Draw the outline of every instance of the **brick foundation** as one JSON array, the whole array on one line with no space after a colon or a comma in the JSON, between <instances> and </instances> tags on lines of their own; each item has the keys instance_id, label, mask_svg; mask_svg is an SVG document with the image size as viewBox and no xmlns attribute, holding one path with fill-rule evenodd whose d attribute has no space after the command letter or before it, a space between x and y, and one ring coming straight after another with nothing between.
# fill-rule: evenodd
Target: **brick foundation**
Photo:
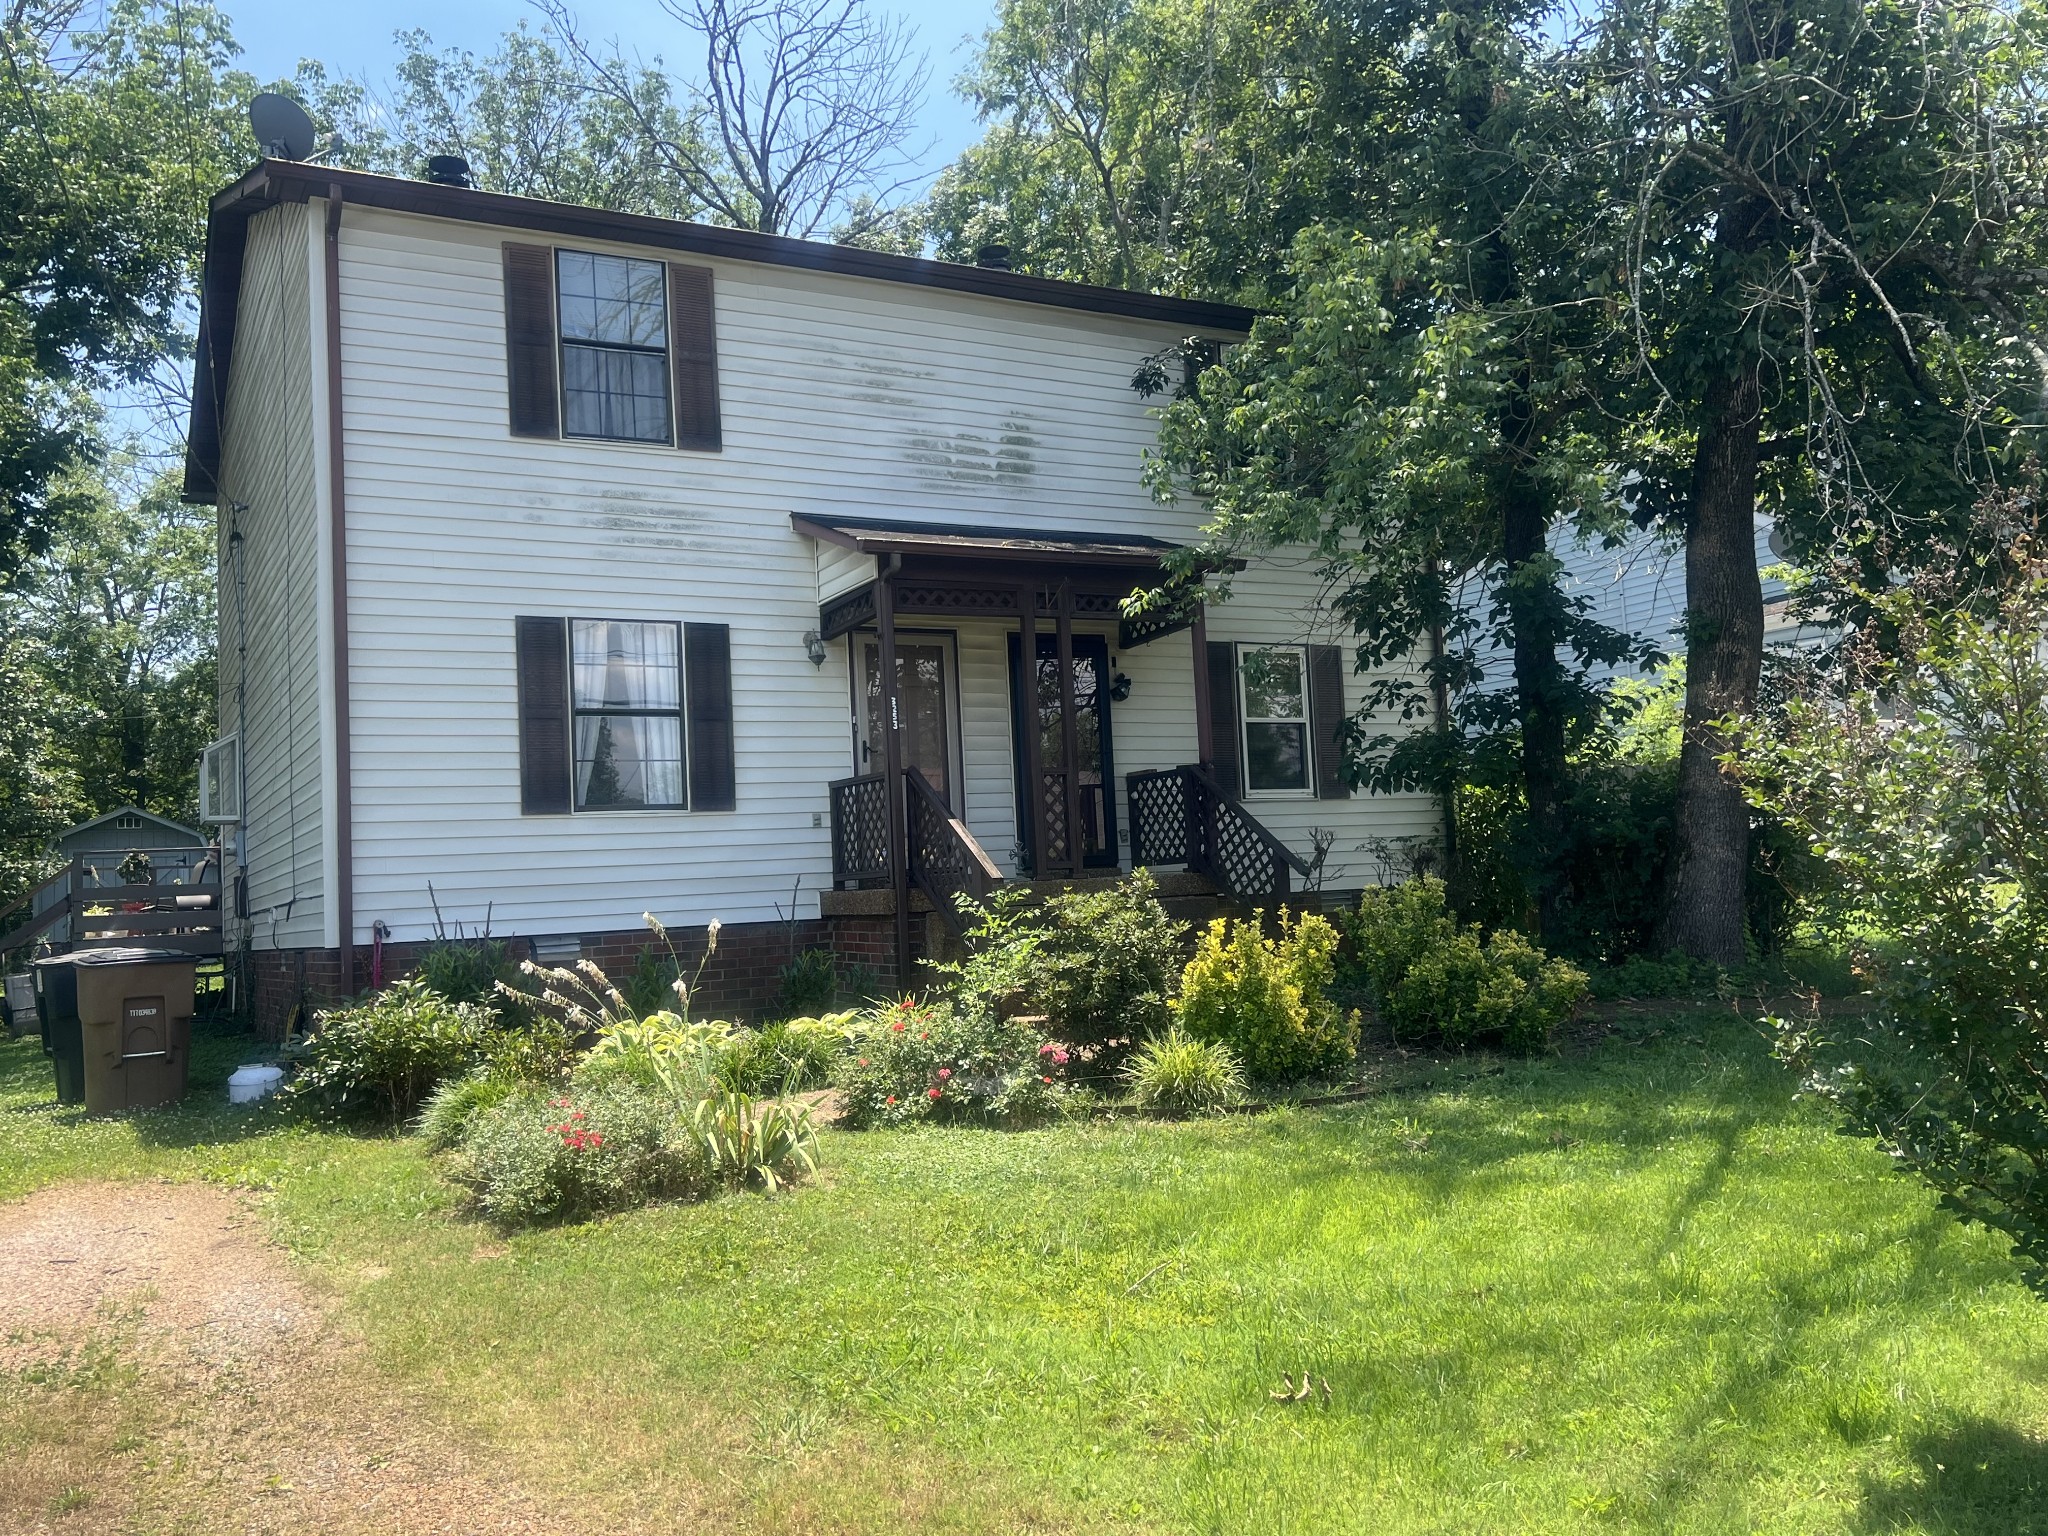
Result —
<instances>
[{"instance_id":1,"label":"brick foundation","mask_svg":"<svg viewBox=\"0 0 2048 1536\"><path fill-rule=\"evenodd\" d=\"M723 924L716 953L701 975L693 1009L702 1017L721 1015L747 1020L765 1016L778 1002L780 968L805 949L830 948L838 959L843 977L857 969L883 991L896 990L893 918L863 914L786 923ZM254 1027L265 1038L281 1038L288 1028L304 1028L311 1013L371 988L372 948L364 944L356 948L354 975L345 979L338 949L256 950L243 957ZM659 942L645 928L580 935L580 955L616 977L632 971L642 953ZM422 940L385 944L381 979L387 983L409 973L430 944ZM687 975L693 972L705 949L706 929L670 929L670 936ZM932 952L923 918L913 924L913 953L919 959ZM507 941L514 960L532 958L529 940L516 937Z\"/></svg>"}]
</instances>

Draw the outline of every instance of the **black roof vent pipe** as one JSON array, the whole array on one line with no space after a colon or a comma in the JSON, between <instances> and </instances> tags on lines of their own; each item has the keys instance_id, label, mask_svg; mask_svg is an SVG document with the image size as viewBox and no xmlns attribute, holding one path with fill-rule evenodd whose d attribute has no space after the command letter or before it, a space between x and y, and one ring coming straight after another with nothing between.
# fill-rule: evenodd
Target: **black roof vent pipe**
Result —
<instances>
[{"instance_id":1,"label":"black roof vent pipe","mask_svg":"<svg viewBox=\"0 0 2048 1536\"><path fill-rule=\"evenodd\" d=\"M978 267L995 270L1012 271L1010 255L1012 250L1009 245L1001 243L991 243L980 246L976 252L975 263Z\"/></svg>"},{"instance_id":2,"label":"black roof vent pipe","mask_svg":"<svg viewBox=\"0 0 2048 1536\"><path fill-rule=\"evenodd\" d=\"M441 154L429 157L426 163L426 180L434 184L467 188L473 187L470 165L466 158L458 155Z\"/></svg>"}]
</instances>

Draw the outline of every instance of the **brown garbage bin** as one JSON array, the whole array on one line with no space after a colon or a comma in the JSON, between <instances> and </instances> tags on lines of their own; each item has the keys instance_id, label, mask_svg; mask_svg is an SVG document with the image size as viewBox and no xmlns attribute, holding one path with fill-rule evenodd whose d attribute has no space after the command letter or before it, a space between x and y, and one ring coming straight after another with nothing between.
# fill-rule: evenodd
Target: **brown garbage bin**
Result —
<instances>
[{"instance_id":1,"label":"brown garbage bin","mask_svg":"<svg viewBox=\"0 0 2048 1536\"><path fill-rule=\"evenodd\" d=\"M90 1114L114 1113L176 1102L186 1093L192 1016L195 1004L197 958L174 951L122 947L80 951L70 957L77 981L77 1007L83 1041L85 1109Z\"/></svg>"}]
</instances>

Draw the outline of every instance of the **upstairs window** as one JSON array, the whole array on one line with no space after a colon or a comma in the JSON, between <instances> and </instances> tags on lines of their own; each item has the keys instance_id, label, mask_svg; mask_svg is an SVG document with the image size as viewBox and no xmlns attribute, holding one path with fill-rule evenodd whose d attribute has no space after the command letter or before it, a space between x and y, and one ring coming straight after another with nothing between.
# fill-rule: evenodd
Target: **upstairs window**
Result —
<instances>
[{"instance_id":1,"label":"upstairs window","mask_svg":"<svg viewBox=\"0 0 2048 1536\"><path fill-rule=\"evenodd\" d=\"M564 432L566 436L665 444L672 442L666 267L664 263L565 250L556 252L557 309L561 342Z\"/></svg>"},{"instance_id":2,"label":"upstairs window","mask_svg":"<svg viewBox=\"0 0 2048 1536\"><path fill-rule=\"evenodd\" d=\"M578 619L570 623L574 806L578 810L682 808L686 806L680 625L670 622L630 622Z\"/></svg>"},{"instance_id":3,"label":"upstairs window","mask_svg":"<svg viewBox=\"0 0 2048 1536\"><path fill-rule=\"evenodd\" d=\"M1307 791L1310 786L1307 680L1303 648L1289 647L1242 648L1239 656L1246 788L1250 791Z\"/></svg>"}]
</instances>

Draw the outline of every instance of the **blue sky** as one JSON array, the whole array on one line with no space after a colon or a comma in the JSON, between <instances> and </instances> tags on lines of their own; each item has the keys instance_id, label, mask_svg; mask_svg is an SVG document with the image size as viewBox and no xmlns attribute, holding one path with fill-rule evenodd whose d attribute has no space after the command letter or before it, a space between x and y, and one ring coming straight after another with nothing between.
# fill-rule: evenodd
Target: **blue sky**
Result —
<instances>
[{"instance_id":1,"label":"blue sky","mask_svg":"<svg viewBox=\"0 0 2048 1536\"><path fill-rule=\"evenodd\" d=\"M395 56L393 32L418 26L428 31L440 47L460 46L482 53L523 17L536 29L542 24L538 12L516 0L346 0L333 6L286 0L224 0L248 69L263 80L289 75L300 58L317 58L334 74L359 75L381 84ZM970 39L977 38L992 20L993 0L874 0L876 9L897 13L916 28L920 47L930 55L931 75L920 142L936 140L921 169L933 175L980 135L970 109L951 92L950 83L971 57ZM680 30L654 0L587 0L577 8L582 28L606 40L616 35L629 51L665 54L672 63L689 57Z\"/></svg>"}]
</instances>

